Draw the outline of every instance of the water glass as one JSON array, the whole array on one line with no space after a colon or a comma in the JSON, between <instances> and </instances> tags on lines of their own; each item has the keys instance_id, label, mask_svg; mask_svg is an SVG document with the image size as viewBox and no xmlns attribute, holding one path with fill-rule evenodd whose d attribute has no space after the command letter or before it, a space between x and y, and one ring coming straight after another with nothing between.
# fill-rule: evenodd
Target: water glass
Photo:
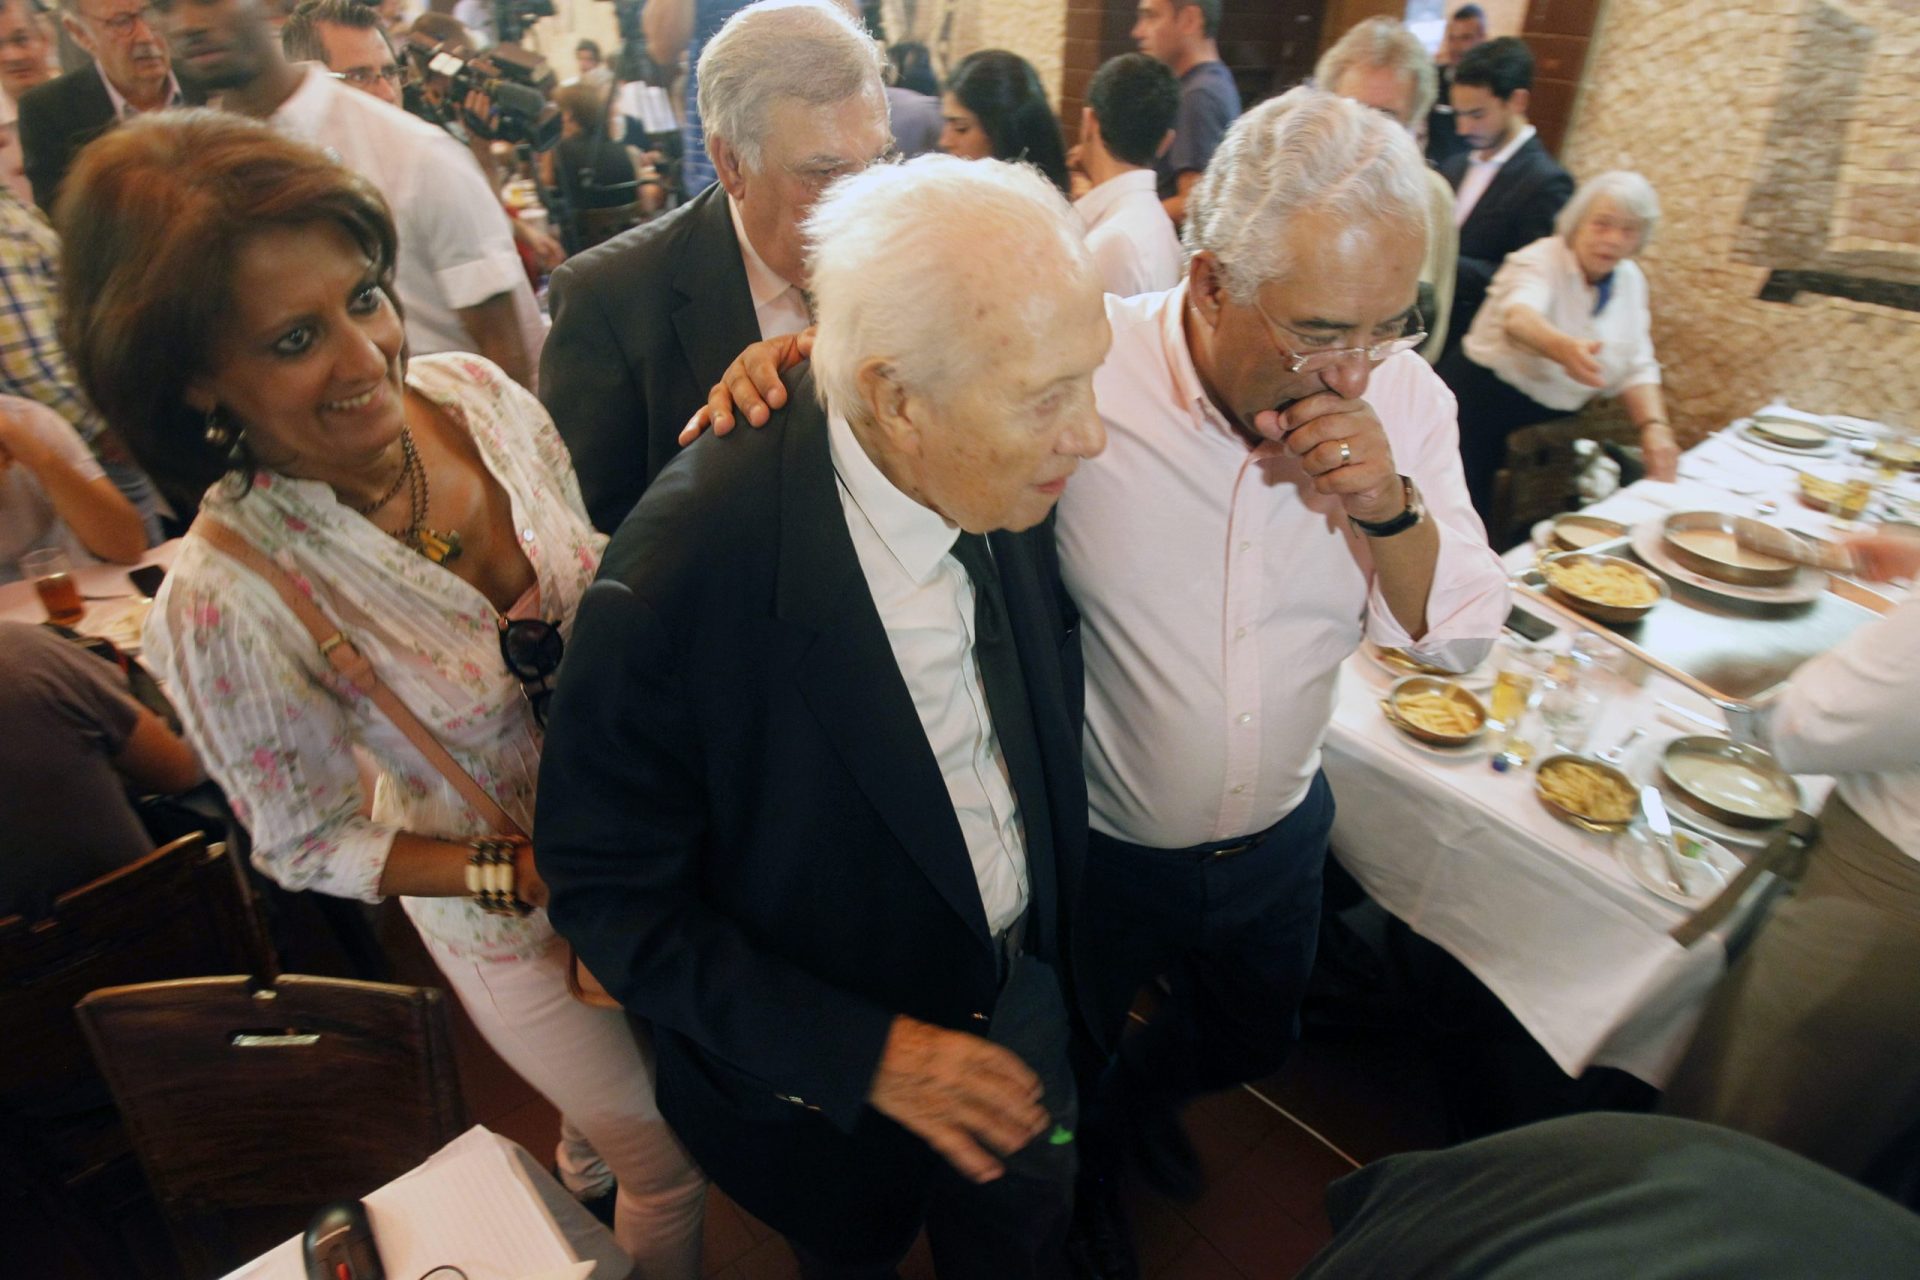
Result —
<instances>
[{"instance_id":1,"label":"water glass","mask_svg":"<svg viewBox=\"0 0 1920 1280\"><path fill-rule=\"evenodd\" d=\"M1599 717L1601 694L1577 679L1553 682L1544 692L1539 707L1542 722L1550 736L1554 751L1575 754L1584 753Z\"/></svg>"}]
</instances>

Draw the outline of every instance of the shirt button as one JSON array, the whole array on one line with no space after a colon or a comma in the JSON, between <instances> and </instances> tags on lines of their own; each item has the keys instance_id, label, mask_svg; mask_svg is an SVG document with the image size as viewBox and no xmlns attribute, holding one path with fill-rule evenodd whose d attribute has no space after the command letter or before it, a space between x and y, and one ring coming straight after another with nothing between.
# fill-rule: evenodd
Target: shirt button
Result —
<instances>
[{"instance_id":1,"label":"shirt button","mask_svg":"<svg viewBox=\"0 0 1920 1280\"><path fill-rule=\"evenodd\" d=\"M1243 627L1238 627L1235 632L1235 639L1244 639L1247 634L1247 628Z\"/></svg>"},{"instance_id":2,"label":"shirt button","mask_svg":"<svg viewBox=\"0 0 1920 1280\"><path fill-rule=\"evenodd\" d=\"M521 531L521 537L524 542L531 543L534 539L534 532L530 527Z\"/></svg>"},{"instance_id":3,"label":"shirt button","mask_svg":"<svg viewBox=\"0 0 1920 1280\"><path fill-rule=\"evenodd\" d=\"M1251 718L1250 713L1241 713L1237 718L1239 723L1244 725L1250 722Z\"/></svg>"},{"instance_id":4,"label":"shirt button","mask_svg":"<svg viewBox=\"0 0 1920 1280\"><path fill-rule=\"evenodd\" d=\"M1249 540L1242 540L1239 544L1239 550L1243 552L1250 550L1251 544Z\"/></svg>"}]
</instances>

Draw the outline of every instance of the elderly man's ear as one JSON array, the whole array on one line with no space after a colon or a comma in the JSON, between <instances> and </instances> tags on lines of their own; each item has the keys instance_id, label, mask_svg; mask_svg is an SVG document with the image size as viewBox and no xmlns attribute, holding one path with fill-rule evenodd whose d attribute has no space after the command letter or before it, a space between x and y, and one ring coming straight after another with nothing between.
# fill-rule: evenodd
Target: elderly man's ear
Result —
<instances>
[{"instance_id":1,"label":"elderly man's ear","mask_svg":"<svg viewBox=\"0 0 1920 1280\"><path fill-rule=\"evenodd\" d=\"M910 455L919 453L921 427L915 422L911 397L897 379L897 372L886 359L875 357L862 363L856 373L856 385L870 421L894 449Z\"/></svg>"}]
</instances>

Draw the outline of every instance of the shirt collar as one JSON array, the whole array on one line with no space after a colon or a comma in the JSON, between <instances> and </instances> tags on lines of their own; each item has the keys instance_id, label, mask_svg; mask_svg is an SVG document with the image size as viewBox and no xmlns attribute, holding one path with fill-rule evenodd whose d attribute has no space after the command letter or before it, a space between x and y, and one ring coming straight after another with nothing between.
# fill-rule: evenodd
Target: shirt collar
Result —
<instances>
[{"instance_id":1,"label":"shirt collar","mask_svg":"<svg viewBox=\"0 0 1920 1280\"><path fill-rule=\"evenodd\" d=\"M781 297L786 291L794 286L770 267L757 252L745 230L737 203L729 193L727 199L731 222L740 247L750 289L751 299L757 309Z\"/></svg>"},{"instance_id":2,"label":"shirt collar","mask_svg":"<svg viewBox=\"0 0 1920 1280\"><path fill-rule=\"evenodd\" d=\"M828 419L830 453L839 480L902 570L917 584L925 585L957 540L961 530L896 488L868 455L842 414L829 408Z\"/></svg>"},{"instance_id":3,"label":"shirt collar","mask_svg":"<svg viewBox=\"0 0 1920 1280\"><path fill-rule=\"evenodd\" d=\"M1073 203L1089 230L1115 213L1121 203L1137 193L1155 194L1157 179L1153 169L1135 168L1122 173L1092 188Z\"/></svg>"},{"instance_id":4,"label":"shirt collar","mask_svg":"<svg viewBox=\"0 0 1920 1280\"><path fill-rule=\"evenodd\" d=\"M136 111L107 76L97 60L94 66L109 97L117 121L124 122L140 113ZM183 101L183 96L177 80L170 70L167 85L167 94L164 105L168 107L179 106Z\"/></svg>"},{"instance_id":5,"label":"shirt collar","mask_svg":"<svg viewBox=\"0 0 1920 1280\"><path fill-rule=\"evenodd\" d=\"M1535 126L1528 124L1494 155L1483 159L1476 153L1474 159L1476 163L1493 165L1497 167L1505 164L1537 131Z\"/></svg>"},{"instance_id":6,"label":"shirt collar","mask_svg":"<svg viewBox=\"0 0 1920 1280\"><path fill-rule=\"evenodd\" d=\"M1189 294L1189 282L1184 281L1164 296L1159 320L1162 350L1170 376L1174 401L1188 412L1191 424L1197 429L1210 430L1244 443L1244 438L1213 402L1198 373L1187 340L1184 320Z\"/></svg>"},{"instance_id":7,"label":"shirt collar","mask_svg":"<svg viewBox=\"0 0 1920 1280\"><path fill-rule=\"evenodd\" d=\"M301 62L293 65L302 72L302 81L273 114L273 121L301 137L310 138L315 136L328 117L332 98L339 85L332 75L315 63Z\"/></svg>"}]
</instances>

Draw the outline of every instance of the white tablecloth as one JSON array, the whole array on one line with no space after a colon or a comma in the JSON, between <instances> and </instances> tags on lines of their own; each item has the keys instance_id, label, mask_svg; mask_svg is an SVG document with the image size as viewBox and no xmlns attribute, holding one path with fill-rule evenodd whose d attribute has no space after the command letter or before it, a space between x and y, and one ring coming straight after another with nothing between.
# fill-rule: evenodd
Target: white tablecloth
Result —
<instances>
[{"instance_id":1,"label":"white tablecloth","mask_svg":"<svg viewBox=\"0 0 1920 1280\"><path fill-rule=\"evenodd\" d=\"M95 564L74 568L73 576L85 596L108 598L86 600L89 612L120 613L139 593L127 576L130 565ZM45 611L32 581L23 580L0 585L0 620L38 623L47 620ZM141 561L142 565L170 566L179 546L176 538L151 549ZM84 634L89 629L84 618L79 628Z\"/></svg>"},{"instance_id":2,"label":"white tablecloth","mask_svg":"<svg viewBox=\"0 0 1920 1280\"><path fill-rule=\"evenodd\" d=\"M1339 807L1332 840L1340 861L1381 905L1459 960L1495 993L1564 1070L1575 1076L1593 1064L1619 1067L1657 1086L1665 1082L1696 1024L1706 995L1725 968L1721 939L1711 936L1684 950L1667 935L1688 913L1644 891L1614 859L1609 839L1588 834L1554 819L1533 795L1533 772L1494 773L1484 752L1465 760L1444 759L1409 742L1384 722L1376 702L1390 679L1360 654L1343 671L1341 695L1325 746L1325 767ZM1773 522L1831 536L1830 519L1798 503L1795 467L1837 466L1770 452L1724 431L1686 455L1677 484L1639 483L1589 510L1628 523L1670 511L1700 509L1754 513L1769 499L1778 505ZM1664 677L1648 672L1643 687L1611 680L1592 746L1610 746L1638 724L1650 734L1628 758L1638 782L1659 743L1704 729L1676 719L1657 705L1662 699L1721 721L1712 705ZM1801 778L1808 806L1817 810L1831 786L1829 778ZM1532 548L1521 547L1508 560L1517 569L1531 561ZM1565 626L1549 643L1562 647L1571 639ZM1920 492L1913 480L1902 480L1902 491Z\"/></svg>"}]
</instances>

